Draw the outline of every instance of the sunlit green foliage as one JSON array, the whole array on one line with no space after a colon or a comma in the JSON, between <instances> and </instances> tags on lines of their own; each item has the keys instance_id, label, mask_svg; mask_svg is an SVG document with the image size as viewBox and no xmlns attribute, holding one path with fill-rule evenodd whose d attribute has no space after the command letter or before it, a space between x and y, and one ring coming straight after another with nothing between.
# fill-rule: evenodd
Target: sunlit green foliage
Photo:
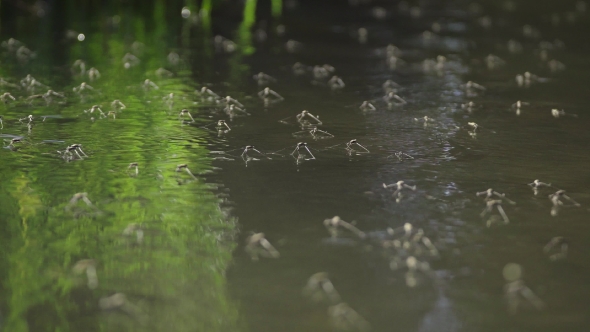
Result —
<instances>
[{"instance_id":1,"label":"sunlit green foliage","mask_svg":"<svg viewBox=\"0 0 590 332\"><path fill-rule=\"evenodd\" d=\"M224 273L231 258L234 223L219 209L219 201L202 180L196 181L174 170L177 164L188 163L196 175L210 170L203 130L193 126L182 126L177 118L178 110L189 107L194 115L199 112L192 102L193 86L186 63L172 69L177 76L161 80L154 74L157 67L166 66L172 27L163 14L165 1L155 1L154 17L137 16L120 11L121 25L117 30L102 26L105 18L99 15L93 26L86 28L86 39L65 48L64 59L54 59L43 54L30 65L22 66L4 57L0 76L16 80L30 71L37 79L70 96L66 106L15 106L1 111L7 119L33 115L60 114L65 120L35 124L19 152L0 151L0 299L0 311L5 331L237 331L237 310L226 295ZM82 58L88 66L100 68L102 77L91 85L99 92L83 101L72 93L72 88L89 78L52 79L47 69L70 64ZM120 291L145 314L147 320L117 311L101 313L97 300ZM70 143L82 143L91 158L67 163L54 152L64 146L38 145L41 139L60 139ZM86 276L73 274L72 267L79 259L96 259L99 284L96 290L88 290ZM113 99L121 99L127 107L114 119L97 119L93 122L82 110L99 103L107 113ZM140 64L125 71L121 60L133 41L141 42ZM77 205L66 209L70 197L77 192L87 192L94 206ZM123 236L122 232L131 223L142 224L145 234L141 244L132 236ZM10 122L2 133L27 135L26 127ZM40 50L52 52L65 46L46 40L38 41ZM147 77L160 85L160 90L145 92L140 85ZM172 109L163 104L162 96L171 91L177 96ZM128 176L127 166L132 161L140 164L139 177ZM83 18L68 15L68 25L74 29L83 23ZM62 77L71 76L68 69L59 72Z\"/></svg>"}]
</instances>

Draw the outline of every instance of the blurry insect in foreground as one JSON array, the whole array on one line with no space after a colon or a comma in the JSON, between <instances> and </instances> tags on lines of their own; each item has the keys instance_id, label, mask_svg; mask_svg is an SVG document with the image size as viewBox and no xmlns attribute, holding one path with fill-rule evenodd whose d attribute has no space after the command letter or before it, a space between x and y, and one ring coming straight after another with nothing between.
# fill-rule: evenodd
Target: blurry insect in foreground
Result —
<instances>
[{"instance_id":1,"label":"blurry insect in foreground","mask_svg":"<svg viewBox=\"0 0 590 332\"><path fill-rule=\"evenodd\" d=\"M88 198L88 194L84 192L82 193L78 193L74 194L65 208L66 211L69 212L71 211L73 207L75 207L78 203L80 201L84 202L88 207L95 207L92 203Z\"/></svg>"},{"instance_id":2,"label":"blurry insect in foreground","mask_svg":"<svg viewBox=\"0 0 590 332\"><path fill-rule=\"evenodd\" d=\"M388 92L383 98L383 99L387 104L390 108L394 106L401 106L407 104L407 101L406 101L402 98L393 92Z\"/></svg>"},{"instance_id":3,"label":"blurry insect in foreground","mask_svg":"<svg viewBox=\"0 0 590 332\"><path fill-rule=\"evenodd\" d=\"M271 158L267 154L263 153L257 149L252 145L247 145L245 147L227 151L211 151L211 153L217 154L228 155L234 157L238 157L227 153L229 152L238 151L242 151L241 155L239 156L246 164L246 166L249 161L256 161L260 160L260 159L253 157L249 154L255 151L258 155L270 160ZM232 160L234 159L224 158L224 160ZM276 153L272 153L270 154L274 154Z\"/></svg>"},{"instance_id":4,"label":"blurry insect in foreground","mask_svg":"<svg viewBox=\"0 0 590 332\"><path fill-rule=\"evenodd\" d=\"M505 194L502 194L493 190L494 189L490 188L486 190L481 192L477 192L475 196L486 196L483 198L487 201L488 200L492 200L494 196L495 196L507 201L510 204L515 205L516 203L510 199L506 198Z\"/></svg>"},{"instance_id":5,"label":"blurry insect in foreground","mask_svg":"<svg viewBox=\"0 0 590 332\"><path fill-rule=\"evenodd\" d=\"M533 189L534 195L537 195L539 191L539 188L546 187L552 187L551 183L546 183L542 182L537 179L536 178L533 182L528 184Z\"/></svg>"},{"instance_id":6,"label":"blurry insect in foreground","mask_svg":"<svg viewBox=\"0 0 590 332\"><path fill-rule=\"evenodd\" d=\"M472 81L468 81L466 84L462 85L468 97L474 97L478 95L478 91L482 92L486 90L487 89L483 86L479 84Z\"/></svg>"},{"instance_id":7,"label":"blurry insect in foreground","mask_svg":"<svg viewBox=\"0 0 590 332\"><path fill-rule=\"evenodd\" d=\"M327 79L331 73L332 74L335 70L336 69L332 66L327 64L325 64L321 66L317 65L313 67L312 71L314 80L319 81L321 81Z\"/></svg>"},{"instance_id":8,"label":"blurry insect in foreground","mask_svg":"<svg viewBox=\"0 0 590 332\"><path fill-rule=\"evenodd\" d=\"M371 330L370 324L359 314L354 310L346 303L343 302L336 305L330 306L328 309L328 315L330 319L330 323L336 331L352 331L367 332Z\"/></svg>"},{"instance_id":9,"label":"blurry insect in foreground","mask_svg":"<svg viewBox=\"0 0 590 332\"><path fill-rule=\"evenodd\" d=\"M121 101L117 99L118 100L114 100L111 104L112 109L113 107L113 110L118 111L126 108L126 107Z\"/></svg>"},{"instance_id":10,"label":"blurry insect in foreground","mask_svg":"<svg viewBox=\"0 0 590 332\"><path fill-rule=\"evenodd\" d=\"M62 100L66 98L64 94L56 92L52 90L48 90L46 93L42 94L33 95L28 97L27 100L30 104L34 99L43 98L48 106L49 105L50 105L54 99L54 97L58 97L63 99Z\"/></svg>"},{"instance_id":11,"label":"blurry insect in foreground","mask_svg":"<svg viewBox=\"0 0 590 332\"><path fill-rule=\"evenodd\" d=\"M1 95L0 94L0 99L5 105L9 103L10 101L14 101L16 100L14 96L13 96L8 92L6 92Z\"/></svg>"},{"instance_id":12,"label":"blurry insect in foreground","mask_svg":"<svg viewBox=\"0 0 590 332\"><path fill-rule=\"evenodd\" d=\"M264 85L266 85L270 83L276 83L277 81L276 79L269 75L262 72L259 73L253 76L253 78L257 83L259 86Z\"/></svg>"},{"instance_id":13,"label":"blurry insect in foreground","mask_svg":"<svg viewBox=\"0 0 590 332\"><path fill-rule=\"evenodd\" d=\"M364 112L375 111L376 111L376 107L371 103L368 101L363 101L363 102L359 107L360 110Z\"/></svg>"},{"instance_id":14,"label":"blurry insect in foreground","mask_svg":"<svg viewBox=\"0 0 590 332\"><path fill-rule=\"evenodd\" d=\"M262 90L262 91L258 92L258 96L264 101L265 105L266 105L279 102L284 100L284 98L279 94L273 90L268 87L267 87Z\"/></svg>"},{"instance_id":15,"label":"blurry insect in foreground","mask_svg":"<svg viewBox=\"0 0 590 332\"><path fill-rule=\"evenodd\" d=\"M143 89L147 92L148 92L153 89L156 90L160 89L159 88L159 86L157 85L152 81L148 79L145 79L143 83L141 85Z\"/></svg>"},{"instance_id":16,"label":"blurry insect in foreground","mask_svg":"<svg viewBox=\"0 0 590 332\"><path fill-rule=\"evenodd\" d=\"M222 98L217 94L211 90L206 87L203 87L199 90L195 90L195 95L196 93L200 97L202 101L206 101L213 102L217 100Z\"/></svg>"},{"instance_id":17,"label":"blurry insect in foreground","mask_svg":"<svg viewBox=\"0 0 590 332\"><path fill-rule=\"evenodd\" d=\"M93 105L90 109L86 110L84 110L84 113L92 114L95 112L97 112L99 114L100 118L104 118L108 116L102 111L102 110L99 105Z\"/></svg>"},{"instance_id":18,"label":"blurry insect in foreground","mask_svg":"<svg viewBox=\"0 0 590 332\"><path fill-rule=\"evenodd\" d=\"M503 275L505 280L504 293L505 299L507 303L507 309L510 314L516 314L521 308L525 304L531 305L538 310L542 310L545 306L544 302L529 288L525 284L522 278L523 271L521 265L514 263L507 263L503 270Z\"/></svg>"},{"instance_id":19,"label":"blurry insect in foreground","mask_svg":"<svg viewBox=\"0 0 590 332\"><path fill-rule=\"evenodd\" d=\"M237 47L236 43L229 39L219 35L214 36L214 42L215 48L217 52L231 53L235 51Z\"/></svg>"},{"instance_id":20,"label":"blurry insect in foreground","mask_svg":"<svg viewBox=\"0 0 590 332\"><path fill-rule=\"evenodd\" d=\"M302 76L307 74L308 72L312 70L310 66L305 65L299 62L297 62L292 66L292 70L295 76Z\"/></svg>"},{"instance_id":21,"label":"blurry insect in foreground","mask_svg":"<svg viewBox=\"0 0 590 332\"><path fill-rule=\"evenodd\" d=\"M393 81L388 79L389 80L385 81L382 85L383 91L384 89L385 94L387 94L390 92L397 93L397 89L402 87L399 84Z\"/></svg>"},{"instance_id":22,"label":"blurry insect in foreground","mask_svg":"<svg viewBox=\"0 0 590 332\"><path fill-rule=\"evenodd\" d=\"M468 102L460 105L463 110L465 110L470 114L472 114L475 109L479 107L478 106L475 102L471 101Z\"/></svg>"},{"instance_id":23,"label":"blurry insect in foreground","mask_svg":"<svg viewBox=\"0 0 590 332\"><path fill-rule=\"evenodd\" d=\"M197 178L189 169L187 164L180 164L176 166L175 172L178 172L176 173L183 171L181 170L185 170L185 172L195 180L197 180Z\"/></svg>"},{"instance_id":24,"label":"blurry insect in foreground","mask_svg":"<svg viewBox=\"0 0 590 332\"><path fill-rule=\"evenodd\" d=\"M577 114L573 114L567 113L563 110L556 109L552 109L551 112L552 116L556 118L562 117L568 115L566 116L578 117Z\"/></svg>"},{"instance_id":25,"label":"blurry insect in foreground","mask_svg":"<svg viewBox=\"0 0 590 332\"><path fill-rule=\"evenodd\" d=\"M86 65L84 61L80 59L79 59L75 61L71 67L71 69L72 75L77 76L82 76L86 74Z\"/></svg>"},{"instance_id":26,"label":"blurry insect in foreground","mask_svg":"<svg viewBox=\"0 0 590 332\"><path fill-rule=\"evenodd\" d=\"M345 229L353 233L360 238L363 239L366 237L366 234L351 224L343 220L339 216L335 216L332 218L323 220L324 225L330 234L333 238L337 237L341 232L341 228Z\"/></svg>"},{"instance_id":27,"label":"blurry insect in foreground","mask_svg":"<svg viewBox=\"0 0 590 332\"><path fill-rule=\"evenodd\" d=\"M229 96L227 96L218 100L217 99L217 103L222 105L223 106L227 107L232 105L236 106L240 108L244 108L244 105L242 104L237 100Z\"/></svg>"},{"instance_id":28,"label":"blurry insect in foreground","mask_svg":"<svg viewBox=\"0 0 590 332\"><path fill-rule=\"evenodd\" d=\"M308 298L317 303L323 302L325 303L336 304L341 302L340 296L331 282L328 277L328 273L324 272L320 272L314 274L309 278L307 283L303 290L303 295Z\"/></svg>"},{"instance_id":29,"label":"blurry insect in foreground","mask_svg":"<svg viewBox=\"0 0 590 332\"><path fill-rule=\"evenodd\" d=\"M185 117L183 116L188 116L191 120L191 122L195 122L194 118L193 118L188 109L182 109L180 112L178 117L179 119ZM183 119L182 121L184 121Z\"/></svg>"},{"instance_id":30,"label":"blurry insect in foreground","mask_svg":"<svg viewBox=\"0 0 590 332\"><path fill-rule=\"evenodd\" d=\"M123 230L122 235L125 236L130 236L134 234L135 234L136 238L137 244L141 244L143 240L144 235L143 228L141 224L133 223L131 223Z\"/></svg>"},{"instance_id":31,"label":"blurry insect in foreground","mask_svg":"<svg viewBox=\"0 0 590 332\"><path fill-rule=\"evenodd\" d=\"M87 285L89 289L96 289L98 286L98 279L96 271L96 261L93 259L84 259L76 262L72 269L72 270L77 276L85 272L88 280Z\"/></svg>"},{"instance_id":32,"label":"blurry insect in foreground","mask_svg":"<svg viewBox=\"0 0 590 332\"><path fill-rule=\"evenodd\" d=\"M156 76L157 76L160 78L169 78L174 76L174 74L170 71L160 67L155 72Z\"/></svg>"},{"instance_id":33,"label":"blurry insect in foreground","mask_svg":"<svg viewBox=\"0 0 590 332\"><path fill-rule=\"evenodd\" d=\"M19 143L23 143L24 138L20 136L13 135L7 134L1 134L0 137L6 137L11 138L9 143L7 147L6 145L5 148L12 150L16 150L15 144ZM2 122L0 118L0 123Z\"/></svg>"},{"instance_id":34,"label":"blurry insect in foreground","mask_svg":"<svg viewBox=\"0 0 590 332\"><path fill-rule=\"evenodd\" d=\"M345 86L345 84L341 78L337 76L333 76L327 83L330 88L334 91L343 89Z\"/></svg>"},{"instance_id":35,"label":"blurry insect in foreground","mask_svg":"<svg viewBox=\"0 0 590 332\"><path fill-rule=\"evenodd\" d=\"M523 102L519 100L517 102L511 105L512 109L514 109L516 113L516 115L520 115L521 113L521 108L524 106L528 106L531 104L527 102Z\"/></svg>"},{"instance_id":36,"label":"blurry insect in foreground","mask_svg":"<svg viewBox=\"0 0 590 332\"><path fill-rule=\"evenodd\" d=\"M89 69L88 73L88 77L91 82L92 82L100 78L101 76L100 72L95 68L93 67Z\"/></svg>"},{"instance_id":37,"label":"blurry insect in foreground","mask_svg":"<svg viewBox=\"0 0 590 332\"><path fill-rule=\"evenodd\" d=\"M174 93L169 93L169 94L163 97L162 99L165 105L169 107L167 108L171 111L174 104L174 97L175 97Z\"/></svg>"},{"instance_id":38,"label":"blurry insect in foreground","mask_svg":"<svg viewBox=\"0 0 590 332\"><path fill-rule=\"evenodd\" d=\"M141 308L128 300L124 293L117 293L107 297L102 297L99 301L99 308L105 311L110 311L119 310L133 318L137 320L140 324L144 325L148 323L148 318Z\"/></svg>"},{"instance_id":39,"label":"blurry insect in foreground","mask_svg":"<svg viewBox=\"0 0 590 332\"><path fill-rule=\"evenodd\" d=\"M139 172L139 166L137 162L133 162L129 164L127 169L128 173L130 170L134 170L135 177L136 176L137 176Z\"/></svg>"},{"instance_id":40,"label":"blurry insect in foreground","mask_svg":"<svg viewBox=\"0 0 590 332\"><path fill-rule=\"evenodd\" d=\"M436 73L440 75L442 75L446 64L447 58L441 55L437 55L436 59L425 59L422 64L422 68L425 73Z\"/></svg>"},{"instance_id":41,"label":"blurry insect in foreground","mask_svg":"<svg viewBox=\"0 0 590 332\"><path fill-rule=\"evenodd\" d=\"M250 114L245 110L233 104L228 104L230 105L225 106L224 111L227 115L229 118L232 122L234 117L245 115L243 116L249 116Z\"/></svg>"},{"instance_id":42,"label":"blurry insect in foreground","mask_svg":"<svg viewBox=\"0 0 590 332\"><path fill-rule=\"evenodd\" d=\"M505 61L496 55L490 54L484 58L486 65L489 70L493 70L503 66L507 63Z\"/></svg>"},{"instance_id":43,"label":"blurry insect in foreground","mask_svg":"<svg viewBox=\"0 0 590 332\"><path fill-rule=\"evenodd\" d=\"M253 261L258 261L260 256L268 258L279 258L280 254L265 237L265 233L256 233L251 235L246 239L246 243L245 250L250 256Z\"/></svg>"},{"instance_id":44,"label":"blurry insect in foreground","mask_svg":"<svg viewBox=\"0 0 590 332\"><path fill-rule=\"evenodd\" d=\"M136 56L130 53L126 53L123 57L122 59L123 65L125 69L129 69L139 64L140 63L140 59Z\"/></svg>"},{"instance_id":45,"label":"blurry insect in foreground","mask_svg":"<svg viewBox=\"0 0 590 332\"><path fill-rule=\"evenodd\" d=\"M553 216L557 216L559 212L559 209L563 207L569 207L573 206L576 207L580 207L581 205L567 195L566 194L565 190L559 190L554 193L548 196L553 205L551 211L551 215ZM565 205L563 201L561 200L562 198L567 200L572 204L568 205Z\"/></svg>"},{"instance_id":46,"label":"blurry insect in foreground","mask_svg":"<svg viewBox=\"0 0 590 332\"><path fill-rule=\"evenodd\" d=\"M436 122L435 120L427 116L425 116L421 118L414 118L414 121L417 122L423 122L423 124L424 128L428 127L431 124Z\"/></svg>"},{"instance_id":47,"label":"blurry insect in foreground","mask_svg":"<svg viewBox=\"0 0 590 332\"><path fill-rule=\"evenodd\" d=\"M406 286L412 288L417 286L421 280L422 276L431 276L432 272L430 266L428 262L422 262L417 259L413 256L409 256L404 260L398 256L394 256L390 261L390 269L394 271L398 270L401 268L407 268L407 272L405 274L405 278Z\"/></svg>"},{"instance_id":48,"label":"blurry insect in foreground","mask_svg":"<svg viewBox=\"0 0 590 332\"><path fill-rule=\"evenodd\" d=\"M519 87L524 87L528 88L529 87L534 83L542 83L547 82L550 80L547 78L542 78L538 76L527 71L523 74L517 74L515 78L516 82Z\"/></svg>"},{"instance_id":49,"label":"blurry insect in foreground","mask_svg":"<svg viewBox=\"0 0 590 332\"><path fill-rule=\"evenodd\" d=\"M416 191L417 187L415 185L411 186L405 183L405 181L401 180L395 183L391 184L387 184L383 183L383 187L386 189L395 188L395 190L392 195L392 197L396 198L396 202L400 202L403 197L402 193L403 189L409 189L413 191Z\"/></svg>"},{"instance_id":50,"label":"blurry insect in foreground","mask_svg":"<svg viewBox=\"0 0 590 332\"><path fill-rule=\"evenodd\" d=\"M567 258L569 242L568 240L561 236L557 236L552 238L543 248L544 253L548 255L549 259L553 261L559 260Z\"/></svg>"},{"instance_id":51,"label":"blurry insect in foreground","mask_svg":"<svg viewBox=\"0 0 590 332\"><path fill-rule=\"evenodd\" d=\"M486 201L486 206L480 215L483 218L488 214L492 213L494 207L497 207L496 208L500 214L504 222L504 224L508 224L510 222L508 217L502 207L502 200L495 200L491 199ZM486 223L487 227L490 227L496 220L492 218L489 218Z\"/></svg>"},{"instance_id":52,"label":"blurry insect in foreground","mask_svg":"<svg viewBox=\"0 0 590 332\"><path fill-rule=\"evenodd\" d=\"M82 95L88 92L89 91L94 91L94 88L86 83L87 82L82 82L79 86L72 88L73 92L78 93L76 94Z\"/></svg>"}]
</instances>

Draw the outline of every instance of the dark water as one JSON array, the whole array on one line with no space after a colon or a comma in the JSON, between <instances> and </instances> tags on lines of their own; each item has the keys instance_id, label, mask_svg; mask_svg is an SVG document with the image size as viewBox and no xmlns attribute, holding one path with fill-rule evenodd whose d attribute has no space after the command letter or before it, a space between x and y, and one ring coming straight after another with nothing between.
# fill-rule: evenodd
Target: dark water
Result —
<instances>
[{"instance_id":1,"label":"dark water","mask_svg":"<svg viewBox=\"0 0 590 332\"><path fill-rule=\"evenodd\" d=\"M64 105L26 104L27 91L2 86L18 99L3 108L4 128L0 134L24 136L17 150L1 149L0 326L9 331L330 331L328 304L314 304L303 296L303 288L312 274L326 271L341 298L378 331L585 331L589 328L588 243L590 140L587 90L590 48L583 34L589 26L587 13L574 13L572 24L561 13L575 10L575 3L517 4L515 13L504 10L501 4L484 4L482 14L470 14L468 2L424 3L421 18L413 19L396 4L380 3L392 15L384 22L372 18L370 4L356 7L328 2L304 2L284 13L285 36L275 35L277 22L267 23L268 41L256 42L221 14L214 18L211 32L174 17L173 10L156 1L152 13L114 7L89 15L89 21L66 14L65 27L85 34L84 42L61 40L51 44L30 28L3 29L2 41L14 36L39 54L26 63L4 53L0 76L15 84L28 73L68 97ZM322 220L337 215L376 238L408 222L424 231L438 249L438 257L416 256L431 268L418 274L418 284L408 287L407 269L391 270L389 261L408 256L382 247L377 239L358 240L351 236L331 240ZM319 116L333 139L305 139L317 159L298 163L288 155L302 139L291 136L301 128L277 122L305 110ZM522 266L524 282L545 304L539 311L521 296L517 313L508 313L504 290L503 268L510 262ZM230 95L240 100L251 115L231 120L192 93L205 84L221 95ZM331 64L347 86L340 92L311 82L311 76L295 77L290 69L296 61L309 65ZM486 203L474 194L490 187L506 195L518 204L502 204L511 223L486 223L501 220L496 216L479 217ZM226 151L252 145L265 152L283 150L270 161L216 161L210 151ZM280 253L280 258L253 261L243 248L250 232L263 232ZM536 196L527 184L536 179L554 184L582 205L563 208L553 217L548 196L557 189L542 188ZM251 77L262 70L279 80L270 86L286 100L266 108L255 94L261 89ZM566 48L549 50L549 57L567 65L563 72L553 73L539 56L539 41L559 38ZM389 78L402 85L398 92L409 104L388 109L382 101L382 83ZM569 239L568 258L552 262L542 248L556 235ZM89 289L86 276L71 269L81 259L94 259L99 283L96 289ZM102 71L96 82L70 74L70 65L79 58ZM102 118L82 112L98 103L106 113L115 98L128 106L115 117ZM389 43L400 47L405 64L392 71L381 54ZM382 186L400 180L418 186L415 192L408 191L398 203ZM239 50L231 54L217 53L211 41L217 32L236 41ZM89 158L66 162L55 151L80 142ZM356 139L372 153L348 156L343 148L321 149ZM519 89L514 76L529 71L550 81ZM101 311L100 300L119 292L126 295L126 306ZM446 55L445 69L424 74L422 60ZM222 135L199 127L225 118L233 130ZM421 35L436 20L443 26L438 39L428 42ZM59 119L36 120L31 128L15 120L29 115L62 115ZM94 207L67 205L74 193L86 192ZM142 62L125 71L121 59L126 52L136 53ZM507 63L490 71L482 59L492 52ZM462 86L472 80L488 89L470 98ZM82 98L71 90L85 80L97 90ZM122 233L132 223L142 224L143 241ZM198 124L181 124L177 112L188 107ZM506 48L509 38L522 42L523 53L513 55ZM538 28L542 38L523 38L524 23ZM478 25L478 16L490 15L494 26L489 31ZM375 100L376 111L364 113L358 108L363 100ZM368 30L368 41L362 45L353 35L361 26ZM518 116L510 106L519 99L530 103ZM287 52L283 44L291 38L302 44L295 52ZM145 92L140 83L150 78L161 88ZM160 78L154 73L161 66L175 73L173 78ZM185 162L198 180L174 169ZM175 65L166 60L171 50L180 54L181 62ZM578 116L553 118L553 107ZM467 122L481 125L474 137L468 133ZM553 11L561 15L557 28L549 22ZM401 150L413 159L399 161L393 154ZM427 126L414 119L426 116L435 120ZM162 99L172 91L175 95L172 107ZM471 113L460 106L470 101L477 103ZM127 165L139 162L138 177ZM42 140L59 140L65 143L42 144ZM120 23L113 24L113 14L120 15Z\"/></svg>"}]
</instances>

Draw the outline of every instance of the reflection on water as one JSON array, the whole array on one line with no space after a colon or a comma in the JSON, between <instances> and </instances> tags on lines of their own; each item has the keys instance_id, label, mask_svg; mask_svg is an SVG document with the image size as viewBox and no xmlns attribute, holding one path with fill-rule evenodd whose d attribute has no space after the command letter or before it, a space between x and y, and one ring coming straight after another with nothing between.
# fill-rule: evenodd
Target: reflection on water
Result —
<instances>
[{"instance_id":1,"label":"reflection on water","mask_svg":"<svg viewBox=\"0 0 590 332\"><path fill-rule=\"evenodd\" d=\"M2 112L4 119L3 137L22 136L22 142L7 144L0 152L2 238L0 245L1 258L0 323L4 331L217 331L238 330L236 307L226 294L225 270L231 258L235 222L219 207L219 202L201 176L211 171L204 147L206 131L190 126L180 126L176 109L194 108L190 94L194 89L186 66L167 61L168 46L161 37L179 27L158 18L154 19L120 13L121 26L85 27L85 40L78 42L29 41L32 49L39 50L36 59L15 59L11 51L4 50L0 77L15 83L27 74L35 76L24 83L28 90L9 85L2 85L17 99L5 103ZM155 32L145 36L143 27L148 24L155 27ZM96 14L93 21L98 23L110 18ZM81 23L71 16L67 24L73 27ZM178 164L188 164L187 171L177 172ZM40 102L28 96L40 93ZM54 53L64 52L60 58L49 57ZM14 36L31 41L28 35Z\"/></svg>"},{"instance_id":2,"label":"reflection on water","mask_svg":"<svg viewBox=\"0 0 590 332\"><path fill-rule=\"evenodd\" d=\"M287 11L280 21L255 22L255 1L247 1L243 23L228 26L222 18L198 17L194 1L186 5L150 0L141 13L112 3L84 18L70 14L80 8L66 2L55 6L56 13L26 25L3 21L2 78L2 119L0 160L0 326L6 331L324 331L329 329L348 331L528 331L585 330L588 326L586 242L588 206L587 102L584 95L588 80L587 48L573 32L587 28L588 19L580 4L534 5L513 2L474 4L349 1L351 5L285 1ZM56 41L29 28L46 24L62 32ZM272 1L274 17L281 11L280 1ZM211 1L203 1L203 10L211 12Z\"/></svg>"}]
</instances>

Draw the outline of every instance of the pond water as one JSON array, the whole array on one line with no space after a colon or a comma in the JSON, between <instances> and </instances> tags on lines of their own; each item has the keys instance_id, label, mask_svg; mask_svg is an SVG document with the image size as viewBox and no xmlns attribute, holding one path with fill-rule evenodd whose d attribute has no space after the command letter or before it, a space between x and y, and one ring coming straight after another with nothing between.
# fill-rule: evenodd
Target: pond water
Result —
<instances>
[{"instance_id":1,"label":"pond water","mask_svg":"<svg viewBox=\"0 0 590 332\"><path fill-rule=\"evenodd\" d=\"M113 3L93 11L79 4L59 4L42 19L22 15L9 22L3 12L1 40L16 38L36 54L4 46L0 65L1 89L16 97L2 105L4 148L0 152L0 331L366 331L426 331L586 331L590 326L588 240L590 208L589 99L590 48L581 31L588 31L590 19L577 3L485 2L479 8L464 2L423 2L421 13L392 1L353 6L339 2L286 2L283 17L251 29L227 16L235 10L229 5L214 12L209 29L192 16L181 20L181 7L154 0L140 10ZM323 82L312 82L311 73L296 77L291 67L297 62L310 66L330 64L346 87L333 90ZM193 92L204 87L239 100L250 115L229 118L218 104L208 102ZM294 117L304 109L319 117L331 138L292 135L302 130ZM252 234L262 232L281 257L253 259L244 246ZM285 99L267 107L257 96L262 87L251 77L261 71L277 79L268 85ZM506 224L496 208L482 217L486 202L478 193L490 188L506 195L501 206L510 220ZM50 102L29 96L47 92L42 85L33 91L15 87L28 74L61 94ZM347 231L331 237L323 222L337 215L365 233L363 239ZM382 86L389 78L400 85L397 93L407 104L387 107ZM328 298L315 304L304 289L310 277L321 271L329 274L314 295ZM549 195L562 188L580 207L562 198L566 206L553 210ZM306 142L315 160L296 160L290 155L299 142ZM212 41L219 34L235 41L235 52L225 52ZM514 77L528 71L543 79L521 88ZM382 186L402 180L411 187L398 196ZM345 143L355 139L371 153L347 153ZM424 59L447 58L441 69L424 70ZM388 43L400 48L398 64L386 57ZM484 58L492 53L506 62L490 70ZM536 179L553 184L535 193L527 184ZM547 253L543 247L558 236L566 238ZM563 71L549 70L552 58L566 65ZM231 131L214 131L216 121L225 120ZM266 155L248 151L246 161L239 155L250 144ZM389 16L384 21L374 18L380 5ZM374 103L373 112L358 109L364 100ZM513 38L523 49L519 54L507 46ZM337 316L342 301L354 310ZM358 28L366 28L367 42L359 42ZM528 103L518 113L512 106L518 99ZM268 39L257 41L259 27L266 29ZM100 70L100 78L90 80L90 67ZM187 109L195 121L179 117L180 110ZM434 21L441 31L426 39ZM565 115L552 117L551 109L565 110ZM486 87L466 89L470 80ZM71 65L78 59L85 61L85 69ZM119 99L126 108L110 106ZM410 222L411 234L400 229ZM79 89L84 81L93 88Z\"/></svg>"}]
</instances>

